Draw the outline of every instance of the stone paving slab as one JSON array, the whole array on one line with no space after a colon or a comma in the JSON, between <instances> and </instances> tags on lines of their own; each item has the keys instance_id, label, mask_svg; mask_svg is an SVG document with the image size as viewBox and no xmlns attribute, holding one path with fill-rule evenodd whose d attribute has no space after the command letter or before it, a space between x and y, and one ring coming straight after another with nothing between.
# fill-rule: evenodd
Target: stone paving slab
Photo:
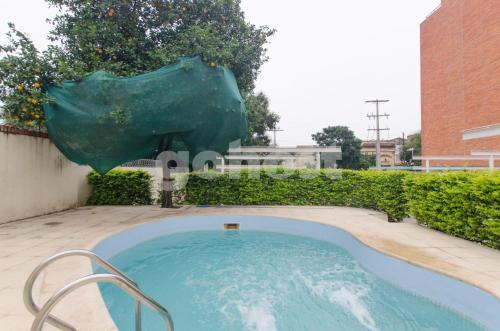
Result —
<instances>
[{"instance_id":1,"label":"stone paving slab","mask_svg":"<svg viewBox=\"0 0 500 331\"><path fill-rule=\"evenodd\" d=\"M0 331L24 331L30 328L33 318L27 311L22 302L22 290L29 273L46 258L53 254L64 250L76 248L90 249L110 235L140 224L175 216L194 215L251 215L274 216L313 221L336 226L349 232L374 249L417 265L437 271L474 285L500 298L500 252L420 226L414 222L388 223L385 215L373 211L341 207L235 207L205 208L185 207L173 210L166 210L154 206L122 207L86 207L0 225ZM55 315L75 325L79 331L116 330L99 293L97 286L89 285L66 297L54 311ZM52 294L67 283L91 272L90 262L80 257L71 257L56 263L43 272L35 285L34 296L36 302L41 303L48 299ZM48 325L43 330L57 330Z\"/></svg>"}]
</instances>

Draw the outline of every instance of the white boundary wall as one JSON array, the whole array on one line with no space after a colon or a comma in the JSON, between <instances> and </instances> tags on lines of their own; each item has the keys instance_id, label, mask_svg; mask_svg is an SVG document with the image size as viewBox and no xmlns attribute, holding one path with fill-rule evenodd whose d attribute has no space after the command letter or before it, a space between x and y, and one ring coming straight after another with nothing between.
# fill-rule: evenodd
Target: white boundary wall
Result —
<instances>
[{"instance_id":1,"label":"white boundary wall","mask_svg":"<svg viewBox=\"0 0 500 331\"><path fill-rule=\"evenodd\" d=\"M90 171L89 167L77 165L64 157L48 138L34 136L24 133L24 134L0 132L0 223L36 216L84 205L91 189L86 182L86 174Z\"/></svg>"}]
</instances>

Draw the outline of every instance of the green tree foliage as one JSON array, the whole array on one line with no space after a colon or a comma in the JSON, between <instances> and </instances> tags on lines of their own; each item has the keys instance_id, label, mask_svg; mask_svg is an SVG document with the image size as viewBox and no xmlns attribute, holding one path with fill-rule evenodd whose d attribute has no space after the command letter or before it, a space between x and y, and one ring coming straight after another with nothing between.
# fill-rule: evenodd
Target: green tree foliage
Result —
<instances>
[{"instance_id":1,"label":"green tree foliage","mask_svg":"<svg viewBox=\"0 0 500 331\"><path fill-rule=\"evenodd\" d=\"M403 159L403 161L407 162L411 162L412 160L412 151L411 151L413 148L413 155L418 156L416 155L421 155L421 133L419 133L409 136L409 137L405 143L402 155Z\"/></svg>"},{"instance_id":2,"label":"green tree foliage","mask_svg":"<svg viewBox=\"0 0 500 331\"><path fill-rule=\"evenodd\" d=\"M269 101L267 97L264 93L261 92L257 94L249 93L244 96L245 104L248 116L248 135L244 145L249 146L267 146L271 143L267 133L269 130L275 128L280 118L277 114L269 110Z\"/></svg>"},{"instance_id":3,"label":"green tree foliage","mask_svg":"<svg viewBox=\"0 0 500 331\"><path fill-rule=\"evenodd\" d=\"M2 76L0 76L3 88L0 99L4 104L7 123L15 124L19 121L29 126L43 126L42 99L38 100L27 109L28 117L20 113L29 104L32 92L17 91L15 87L20 86L31 89L35 81L56 82L66 79L78 80L97 70L105 70L119 76L132 76L154 70L177 61L179 57L198 55L212 66L221 65L230 68L235 75L241 92L251 92L261 65L267 60L265 44L275 31L265 26L258 27L246 21L238 0L45 0L51 5L60 8L59 14L51 21L53 28L49 37L53 44L41 55L30 40L20 32L11 29L10 43L0 49Z\"/></svg>"},{"instance_id":4,"label":"green tree foliage","mask_svg":"<svg viewBox=\"0 0 500 331\"><path fill-rule=\"evenodd\" d=\"M375 155L361 155L360 158L360 168L365 170L370 168L371 167L375 167L376 165L376 159Z\"/></svg>"},{"instance_id":5,"label":"green tree foliage","mask_svg":"<svg viewBox=\"0 0 500 331\"><path fill-rule=\"evenodd\" d=\"M339 167L346 169L360 169L361 167L360 161L361 157L361 142L347 126L329 126L321 131L312 135L313 140L320 146L341 146L342 152L342 160L338 161Z\"/></svg>"},{"instance_id":6,"label":"green tree foliage","mask_svg":"<svg viewBox=\"0 0 500 331\"><path fill-rule=\"evenodd\" d=\"M252 90L260 66L266 61L265 44L274 31L265 26L258 27L246 22L238 0L91 0L87 1L75 0L45 0L50 4L66 9L53 20L54 28L50 35L52 40L61 43L60 51L66 61L71 61L67 65L82 69L81 75L98 70L103 69L121 76L129 76L153 70L176 61L179 57L198 55L209 64L226 66L234 72L240 88L245 91Z\"/></svg>"}]
</instances>

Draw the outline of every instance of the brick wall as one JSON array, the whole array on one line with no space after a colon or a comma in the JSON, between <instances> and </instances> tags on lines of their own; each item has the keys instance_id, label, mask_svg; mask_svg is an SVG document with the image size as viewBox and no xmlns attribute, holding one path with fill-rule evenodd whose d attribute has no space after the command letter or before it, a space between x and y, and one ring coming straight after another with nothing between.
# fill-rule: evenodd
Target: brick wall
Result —
<instances>
[{"instance_id":1,"label":"brick wall","mask_svg":"<svg viewBox=\"0 0 500 331\"><path fill-rule=\"evenodd\" d=\"M500 15L500 0L444 0L440 8L422 23L421 30L422 144L422 155L470 155L472 150L500 150L500 136L463 141L462 130L500 123L500 24L498 19Z\"/></svg>"}]
</instances>

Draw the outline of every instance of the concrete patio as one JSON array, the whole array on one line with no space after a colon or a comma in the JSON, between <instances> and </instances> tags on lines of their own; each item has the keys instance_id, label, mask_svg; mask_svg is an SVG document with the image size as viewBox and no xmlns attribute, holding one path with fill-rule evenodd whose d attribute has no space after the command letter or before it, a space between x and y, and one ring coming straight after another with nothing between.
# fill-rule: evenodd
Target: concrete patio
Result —
<instances>
[{"instance_id":1,"label":"concrete patio","mask_svg":"<svg viewBox=\"0 0 500 331\"><path fill-rule=\"evenodd\" d=\"M306 220L333 225L348 231L365 244L384 253L445 274L476 286L500 298L500 252L463 240L424 228L411 221L400 223L387 223L385 215L372 211L340 207L248 207L244 208L234 207L208 208L185 207L173 210L167 210L152 206L139 207L86 207L29 219L0 224L0 330L29 330L33 319L24 306L22 299L23 286L30 272L43 260L56 252L76 248L92 249L98 242L110 235L139 224L172 217L197 214L202 215L264 215ZM53 313L83 331L116 330L95 285L89 285L73 293L59 304ZM57 290L67 283L91 272L89 261L77 256L57 262L41 274L34 291L35 301L40 304L46 300ZM48 325L43 330L56 330Z\"/></svg>"}]
</instances>

